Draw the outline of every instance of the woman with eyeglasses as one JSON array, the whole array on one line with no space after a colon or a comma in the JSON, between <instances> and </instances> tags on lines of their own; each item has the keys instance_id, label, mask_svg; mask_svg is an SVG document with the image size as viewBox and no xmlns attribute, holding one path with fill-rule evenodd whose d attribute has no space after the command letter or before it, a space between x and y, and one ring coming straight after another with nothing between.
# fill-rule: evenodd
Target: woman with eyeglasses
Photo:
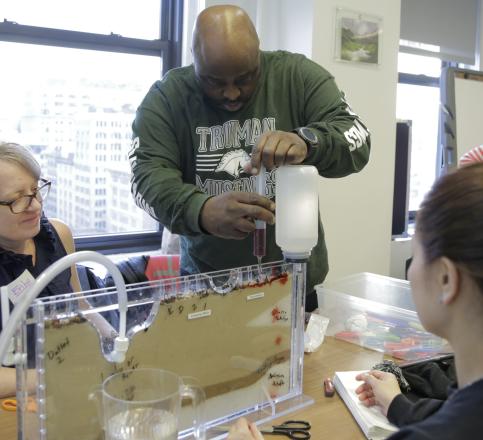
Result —
<instances>
[{"instance_id":1,"label":"woman with eyeglasses","mask_svg":"<svg viewBox=\"0 0 483 440\"><path fill-rule=\"evenodd\" d=\"M13 143L0 143L0 286L8 285L15 286L16 281L22 275L30 279L36 278L46 268L64 256L75 251L72 234L68 226L58 220L48 219L43 214L43 204L50 190L51 183L40 177L41 171L39 165L27 148ZM81 290L75 266L59 275L40 293L39 297L68 293ZM0 397L15 394L15 369L2 367L0 369ZM0 329L2 326L2 317L0 313Z\"/></svg>"}]
</instances>

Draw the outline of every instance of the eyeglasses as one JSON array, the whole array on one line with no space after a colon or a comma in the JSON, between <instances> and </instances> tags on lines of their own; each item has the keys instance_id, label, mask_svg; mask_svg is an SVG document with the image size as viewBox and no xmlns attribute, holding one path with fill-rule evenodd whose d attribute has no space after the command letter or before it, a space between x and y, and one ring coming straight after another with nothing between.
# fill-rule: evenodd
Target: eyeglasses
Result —
<instances>
[{"instance_id":1,"label":"eyeglasses","mask_svg":"<svg viewBox=\"0 0 483 440\"><path fill-rule=\"evenodd\" d=\"M41 178L39 181L39 186L33 190L33 194L21 196L12 201L6 202L0 201L0 205L4 206L8 206L13 214L17 214L21 213L25 211L30 207L34 197L41 205L45 200L50 192L51 182L45 179Z\"/></svg>"}]
</instances>

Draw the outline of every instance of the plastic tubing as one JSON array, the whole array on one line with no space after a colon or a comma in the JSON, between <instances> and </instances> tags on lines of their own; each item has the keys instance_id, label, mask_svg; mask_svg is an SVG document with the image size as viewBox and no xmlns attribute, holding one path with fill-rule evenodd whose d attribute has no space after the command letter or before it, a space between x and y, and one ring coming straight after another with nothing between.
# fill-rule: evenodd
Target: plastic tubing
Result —
<instances>
[{"instance_id":1,"label":"plastic tubing","mask_svg":"<svg viewBox=\"0 0 483 440\"><path fill-rule=\"evenodd\" d=\"M103 255L92 251L82 251L65 256L50 266L39 275L30 289L25 292L21 301L14 308L7 323L0 335L0 361L3 360L8 349L10 340L13 336L17 326L26 312L29 306L39 294L49 283L54 278L63 271L69 268L74 264L81 261L93 261L103 265L111 274L117 290L120 316L119 334L114 341L114 348L110 356L110 360L114 362L123 362L129 345L129 341L126 336L127 294L125 284L122 276L118 268L110 259Z\"/></svg>"}]
</instances>

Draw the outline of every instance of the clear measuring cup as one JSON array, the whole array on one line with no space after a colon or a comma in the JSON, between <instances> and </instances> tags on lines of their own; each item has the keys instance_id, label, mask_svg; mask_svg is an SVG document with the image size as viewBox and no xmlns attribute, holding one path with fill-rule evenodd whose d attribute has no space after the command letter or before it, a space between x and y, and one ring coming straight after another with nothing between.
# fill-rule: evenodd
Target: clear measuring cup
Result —
<instances>
[{"instance_id":1,"label":"clear measuring cup","mask_svg":"<svg viewBox=\"0 0 483 440\"><path fill-rule=\"evenodd\" d=\"M181 407L181 399L186 398L191 400L195 416L193 421L194 439L205 439L204 422L201 416L204 403L204 392L197 386L184 384L182 379L177 375L165 370L150 368L141 368L119 372L109 377L102 383L102 407L105 435L105 440L176 440L178 436L178 423Z\"/></svg>"}]
</instances>

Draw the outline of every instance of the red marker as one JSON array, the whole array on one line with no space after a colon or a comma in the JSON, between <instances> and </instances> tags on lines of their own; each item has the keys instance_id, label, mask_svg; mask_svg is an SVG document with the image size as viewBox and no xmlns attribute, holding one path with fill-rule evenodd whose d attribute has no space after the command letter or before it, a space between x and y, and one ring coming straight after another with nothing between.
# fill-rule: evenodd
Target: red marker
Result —
<instances>
[{"instance_id":1,"label":"red marker","mask_svg":"<svg viewBox=\"0 0 483 440\"><path fill-rule=\"evenodd\" d=\"M326 378L324 381L323 386L324 384L324 395L327 397L333 397L335 393L335 389L331 378Z\"/></svg>"}]
</instances>

